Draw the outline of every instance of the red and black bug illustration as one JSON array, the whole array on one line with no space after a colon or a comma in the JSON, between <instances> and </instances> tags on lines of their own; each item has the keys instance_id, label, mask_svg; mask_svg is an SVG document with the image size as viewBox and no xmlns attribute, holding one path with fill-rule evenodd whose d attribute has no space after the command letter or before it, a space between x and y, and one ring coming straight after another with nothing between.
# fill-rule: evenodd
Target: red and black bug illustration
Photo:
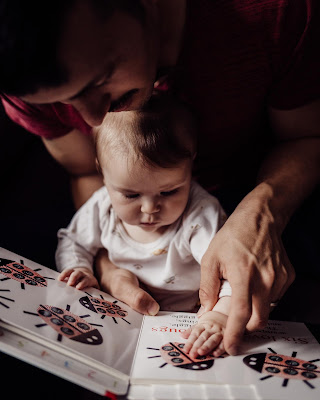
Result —
<instances>
[{"instance_id":1,"label":"red and black bug illustration","mask_svg":"<svg viewBox=\"0 0 320 400\"><path fill-rule=\"evenodd\" d=\"M117 306L117 301L111 302L105 300L102 295L100 299L91 295L86 292L88 296L85 296L79 299L80 304L86 308L98 314L102 314L101 319L103 319L107 316L112 317L115 323L118 323L116 318L120 318L127 323L132 324L124 318L128 315L128 312L124 310L118 305Z\"/></svg>"},{"instance_id":2,"label":"red and black bug illustration","mask_svg":"<svg viewBox=\"0 0 320 400\"><path fill-rule=\"evenodd\" d=\"M313 363L320 361L320 359L316 359L308 361L296 358L297 352L293 352L292 356L288 356L276 353L273 349L269 348L268 347L269 353L250 354L243 359L244 364L261 373L265 373L269 374L259 379L264 380L276 376L284 379L282 385L283 387L287 386L289 379L301 380L312 389L316 388L310 382L320 376L320 367Z\"/></svg>"},{"instance_id":3,"label":"red and black bug illustration","mask_svg":"<svg viewBox=\"0 0 320 400\"><path fill-rule=\"evenodd\" d=\"M0 295L0 299L6 300L7 301L14 302L16 301L12 299L7 297L3 296ZM6 308L10 308L9 306L1 301L0 300L0 305ZM6 289L0 289L0 292L10 292L10 290Z\"/></svg>"},{"instance_id":4,"label":"red and black bug illustration","mask_svg":"<svg viewBox=\"0 0 320 400\"><path fill-rule=\"evenodd\" d=\"M33 270L23 264L23 260L19 263L8 259L0 258L0 273L5 275L7 277L0 280L0 281L4 281L9 279L13 279L21 283L21 288L25 290L25 284L36 287L46 287L47 283L46 279L52 279L54 278L44 277L36 272L42 269L40 268Z\"/></svg>"},{"instance_id":5,"label":"red and black bug illustration","mask_svg":"<svg viewBox=\"0 0 320 400\"><path fill-rule=\"evenodd\" d=\"M147 358L153 358L162 357L166 362L159 367L160 369L168 364L177 367L196 371L208 369L212 367L214 363L214 359L213 355L199 356L195 358L190 357L190 355L183 352L184 343L174 342L169 342L163 346L159 349L149 347L146 349L155 350L160 350L160 355L152 356Z\"/></svg>"},{"instance_id":6,"label":"red and black bug illustration","mask_svg":"<svg viewBox=\"0 0 320 400\"><path fill-rule=\"evenodd\" d=\"M63 336L67 337L72 340L91 345L98 345L102 343L103 339L99 331L93 326L98 326L102 327L102 325L94 324L89 324L84 318L90 315L78 316L69 312L71 306L67 305L66 310L58 307L47 305L39 305L36 313L24 311L24 313L41 317L45 322L45 323L34 325L38 328L49 325L53 329L58 332L58 341L61 341Z\"/></svg>"}]
</instances>

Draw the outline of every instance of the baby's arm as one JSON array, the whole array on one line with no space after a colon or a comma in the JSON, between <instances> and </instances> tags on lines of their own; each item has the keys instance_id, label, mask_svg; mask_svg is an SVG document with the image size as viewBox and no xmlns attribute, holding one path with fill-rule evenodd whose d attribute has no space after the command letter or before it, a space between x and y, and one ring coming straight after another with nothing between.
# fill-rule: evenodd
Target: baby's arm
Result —
<instances>
[{"instance_id":1,"label":"baby's arm","mask_svg":"<svg viewBox=\"0 0 320 400\"><path fill-rule=\"evenodd\" d=\"M73 268L62 271L58 277L58 280L63 281L67 281L67 285L75 287L77 289L82 290L89 287L95 287L99 289L99 285L97 280L90 269L83 267Z\"/></svg>"},{"instance_id":2,"label":"baby's arm","mask_svg":"<svg viewBox=\"0 0 320 400\"><path fill-rule=\"evenodd\" d=\"M229 310L231 298L230 296L224 296L219 299L212 311L204 313L199 317L198 323L182 333L182 337L188 339L183 349L194 358L198 356L202 356L212 352L215 357L222 355L225 351L223 343L223 334L226 326Z\"/></svg>"},{"instance_id":3,"label":"baby's arm","mask_svg":"<svg viewBox=\"0 0 320 400\"><path fill-rule=\"evenodd\" d=\"M102 263L103 259L105 256L105 252L100 252L95 267L95 272L100 284L101 290L111 294L114 297L124 302L137 312L148 315L156 315L159 310L159 305L152 297L152 296L140 287L140 283L137 276L130 271L122 268L120 268L111 263L109 259Z\"/></svg>"}]
</instances>

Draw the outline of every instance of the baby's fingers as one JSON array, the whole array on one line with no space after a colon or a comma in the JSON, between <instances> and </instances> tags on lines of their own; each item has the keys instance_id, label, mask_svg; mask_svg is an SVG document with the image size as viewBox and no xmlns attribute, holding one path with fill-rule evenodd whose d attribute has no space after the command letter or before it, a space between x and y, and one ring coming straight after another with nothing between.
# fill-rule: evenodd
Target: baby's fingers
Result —
<instances>
[{"instance_id":1,"label":"baby's fingers","mask_svg":"<svg viewBox=\"0 0 320 400\"><path fill-rule=\"evenodd\" d=\"M204 341L202 345L198 350L198 354L201 356L205 355L212 352L215 348L215 352L214 356L217 357L222 354L223 351L220 348L221 343L223 343L222 338L223 340L223 336L221 332L218 332L210 335L206 341ZM219 347L219 352L218 350Z\"/></svg>"},{"instance_id":2,"label":"baby's fingers","mask_svg":"<svg viewBox=\"0 0 320 400\"><path fill-rule=\"evenodd\" d=\"M226 352L225 349L224 344L222 339L220 343L218 346L217 346L213 353L212 353L214 357L219 357Z\"/></svg>"},{"instance_id":3,"label":"baby's fingers","mask_svg":"<svg viewBox=\"0 0 320 400\"><path fill-rule=\"evenodd\" d=\"M204 327L201 325L196 325L190 328L185 332L183 333L187 333L189 331L188 335L188 339L184 346L184 351L187 353L191 352L190 351L194 346L194 344L198 339L201 334L204 330Z\"/></svg>"},{"instance_id":4,"label":"baby's fingers","mask_svg":"<svg viewBox=\"0 0 320 400\"><path fill-rule=\"evenodd\" d=\"M99 289L99 286L98 282L94 276L88 275L84 275L75 287L79 290L82 290L89 287L94 287Z\"/></svg>"},{"instance_id":5,"label":"baby's fingers","mask_svg":"<svg viewBox=\"0 0 320 400\"><path fill-rule=\"evenodd\" d=\"M211 335L211 333L206 330L203 330L202 332L194 342L190 351L189 350L190 357L195 358L199 356L200 355L199 351L200 347L201 349L207 341Z\"/></svg>"},{"instance_id":6,"label":"baby's fingers","mask_svg":"<svg viewBox=\"0 0 320 400\"><path fill-rule=\"evenodd\" d=\"M181 332L181 336L186 339L188 339L192 331L192 327L190 327L185 331Z\"/></svg>"},{"instance_id":7,"label":"baby's fingers","mask_svg":"<svg viewBox=\"0 0 320 400\"><path fill-rule=\"evenodd\" d=\"M74 270L73 270L67 282L67 285L70 286L78 288L78 285L82 286L83 289L83 287L84 286L80 285L82 281L87 280L85 279L89 276L81 270L77 268Z\"/></svg>"},{"instance_id":8,"label":"baby's fingers","mask_svg":"<svg viewBox=\"0 0 320 400\"><path fill-rule=\"evenodd\" d=\"M70 270L65 270L60 273L58 277L59 282L60 281L63 281L70 276L73 271L73 269L68 269Z\"/></svg>"}]
</instances>

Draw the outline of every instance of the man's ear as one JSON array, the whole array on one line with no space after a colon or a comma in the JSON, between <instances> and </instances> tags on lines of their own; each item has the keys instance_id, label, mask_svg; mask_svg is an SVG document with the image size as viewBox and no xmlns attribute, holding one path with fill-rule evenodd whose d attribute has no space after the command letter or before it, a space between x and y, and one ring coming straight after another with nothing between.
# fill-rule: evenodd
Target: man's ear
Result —
<instances>
[{"instance_id":1,"label":"man's ear","mask_svg":"<svg viewBox=\"0 0 320 400\"><path fill-rule=\"evenodd\" d=\"M98 173L102 175L102 170L99 162L97 158L95 158L96 170L97 168Z\"/></svg>"}]
</instances>

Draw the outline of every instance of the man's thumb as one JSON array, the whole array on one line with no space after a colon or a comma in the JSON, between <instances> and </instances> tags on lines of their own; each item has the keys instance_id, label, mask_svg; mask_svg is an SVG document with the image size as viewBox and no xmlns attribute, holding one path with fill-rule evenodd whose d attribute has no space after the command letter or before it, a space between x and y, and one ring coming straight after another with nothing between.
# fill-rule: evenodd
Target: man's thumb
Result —
<instances>
[{"instance_id":1,"label":"man's thumb","mask_svg":"<svg viewBox=\"0 0 320 400\"><path fill-rule=\"evenodd\" d=\"M201 279L199 292L199 296L201 307L198 313L198 317L200 317L204 312L211 311L216 303L217 301L221 283L220 279L214 280L212 276L212 280L209 282L208 280L204 281L205 280Z\"/></svg>"}]
</instances>

